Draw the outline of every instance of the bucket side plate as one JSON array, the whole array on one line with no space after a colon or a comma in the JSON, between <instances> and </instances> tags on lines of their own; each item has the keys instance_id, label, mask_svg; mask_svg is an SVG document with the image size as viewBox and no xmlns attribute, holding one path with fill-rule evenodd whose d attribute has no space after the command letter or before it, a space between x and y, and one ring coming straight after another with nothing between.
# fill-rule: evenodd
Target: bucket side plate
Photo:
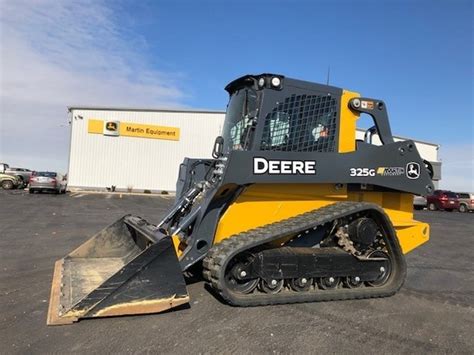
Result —
<instances>
[{"instance_id":1,"label":"bucket side plate","mask_svg":"<svg viewBox=\"0 0 474 355\"><path fill-rule=\"evenodd\" d=\"M141 249L130 246L144 237L143 232L130 226L122 228L115 225L112 233L108 233L113 240L124 240L129 237L131 241L110 244L108 240L104 245L110 245L116 250L112 253L102 248L90 248L93 238L85 243L74 252L55 263L47 321L48 325L70 324L82 318L100 317L161 312L189 302L185 281L171 238L163 235L136 255L136 251ZM119 237L114 233L123 233ZM105 238L102 230L101 239ZM89 253L81 252L89 249Z\"/></svg>"}]
</instances>

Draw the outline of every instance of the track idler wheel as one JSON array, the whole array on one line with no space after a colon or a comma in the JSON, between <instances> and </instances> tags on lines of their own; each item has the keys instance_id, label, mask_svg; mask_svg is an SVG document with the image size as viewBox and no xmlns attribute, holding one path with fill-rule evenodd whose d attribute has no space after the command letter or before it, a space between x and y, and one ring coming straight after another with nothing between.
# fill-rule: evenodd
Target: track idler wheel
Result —
<instances>
[{"instance_id":1,"label":"track idler wheel","mask_svg":"<svg viewBox=\"0 0 474 355\"><path fill-rule=\"evenodd\" d=\"M319 279L318 283L321 288L325 290L329 290L337 288L338 285L340 281L340 278L338 277L324 277Z\"/></svg>"},{"instance_id":2,"label":"track idler wheel","mask_svg":"<svg viewBox=\"0 0 474 355\"><path fill-rule=\"evenodd\" d=\"M392 266L390 258L385 252L378 250L371 252L368 256L368 258L386 258L388 261L387 267L381 267L380 270L380 275L375 280L366 282L368 286L378 287L384 285L390 277L390 276L392 272Z\"/></svg>"},{"instance_id":3,"label":"track idler wheel","mask_svg":"<svg viewBox=\"0 0 474 355\"><path fill-rule=\"evenodd\" d=\"M284 284L284 280L282 279L273 279L268 281L268 282L263 279L261 279L259 285L259 289L264 292L270 294L276 294L280 292L283 288Z\"/></svg>"},{"instance_id":4,"label":"track idler wheel","mask_svg":"<svg viewBox=\"0 0 474 355\"><path fill-rule=\"evenodd\" d=\"M258 278L254 279L243 279L239 278L247 276L243 274L245 266L252 262L254 256L249 253L243 253L236 257L230 262L226 272L225 279L226 285L228 289L234 292L245 294L251 293L255 289L258 284L259 280Z\"/></svg>"},{"instance_id":5,"label":"track idler wheel","mask_svg":"<svg viewBox=\"0 0 474 355\"><path fill-rule=\"evenodd\" d=\"M349 277L346 277L344 281L344 285L349 288L357 288L361 286L362 286L363 283L358 276L353 276Z\"/></svg>"},{"instance_id":6,"label":"track idler wheel","mask_svg":"<svg viewBox=\"0 0 474 355\"><path fill-rule=\"evenodd\" d=\"M297 292L303 292L308 291L313 283L313 279L312 278L308 278L300 277L302 278L297 278L289 280L289 285L291 289Z\"/></svg>"}]
</instances>

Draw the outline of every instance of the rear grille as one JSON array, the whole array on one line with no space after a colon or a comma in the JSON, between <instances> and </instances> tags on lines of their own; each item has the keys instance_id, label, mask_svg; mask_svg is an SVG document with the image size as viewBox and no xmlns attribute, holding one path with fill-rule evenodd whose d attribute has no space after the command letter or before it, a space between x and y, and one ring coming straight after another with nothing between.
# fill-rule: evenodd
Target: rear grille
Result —
<instances>
[{"instance_id":1,"label":"rear grille","mask_svg":"<svg viewBox=\"0 0 474 355\"><path fill-rule=\"evenodd\" d=\"M337 101L331 96L306 95L297 95L293 94L282 102L277 103L276 107L266 116L265 121L261 145L261 150L286 151L308 151L331 152L335 151L336 135Z\"/></svg>"}]
</instances>

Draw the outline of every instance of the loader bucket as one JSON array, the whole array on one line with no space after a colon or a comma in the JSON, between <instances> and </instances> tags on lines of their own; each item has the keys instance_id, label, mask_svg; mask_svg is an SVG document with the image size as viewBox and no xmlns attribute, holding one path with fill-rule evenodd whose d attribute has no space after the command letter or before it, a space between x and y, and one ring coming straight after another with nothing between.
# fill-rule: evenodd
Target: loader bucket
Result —
<instances>
[{"instance_id":1,"label":"loader bucket","mask_svg":"<svg viewBox=\"0 0 474 355\"><path fill-rule=\"evenodd\" d=\"M157 231L155 227L140 218L127 215L101 231L68 255L55 263L47 321L48 325L70 324L82 318L86 318L151 313L158 313L189 302L183 275L170 237Z\"/></svg>"}]
</instances>

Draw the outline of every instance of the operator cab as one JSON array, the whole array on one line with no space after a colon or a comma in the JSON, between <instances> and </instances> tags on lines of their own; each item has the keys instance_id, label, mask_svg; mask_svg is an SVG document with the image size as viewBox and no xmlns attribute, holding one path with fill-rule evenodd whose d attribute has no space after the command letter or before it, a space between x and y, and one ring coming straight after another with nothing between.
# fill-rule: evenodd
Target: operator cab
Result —
<instances>
[{"instance_id":1,"label":"operator cab","mask_svg":"<svg viewBox=\"0 0 474 355\"><path fill-rule=\"evenodd\" d=\"M229 93L230 97L223 129L223 153L227 154L233 150L282 151L309 152L332 152L337 151L337 125L339 118L339 108L342 89L303 81L286 78L280 75L270 74L262 74L257 76L251 75L242 77L232 82L225 88Z\"/></svg>"}]
</instances>

